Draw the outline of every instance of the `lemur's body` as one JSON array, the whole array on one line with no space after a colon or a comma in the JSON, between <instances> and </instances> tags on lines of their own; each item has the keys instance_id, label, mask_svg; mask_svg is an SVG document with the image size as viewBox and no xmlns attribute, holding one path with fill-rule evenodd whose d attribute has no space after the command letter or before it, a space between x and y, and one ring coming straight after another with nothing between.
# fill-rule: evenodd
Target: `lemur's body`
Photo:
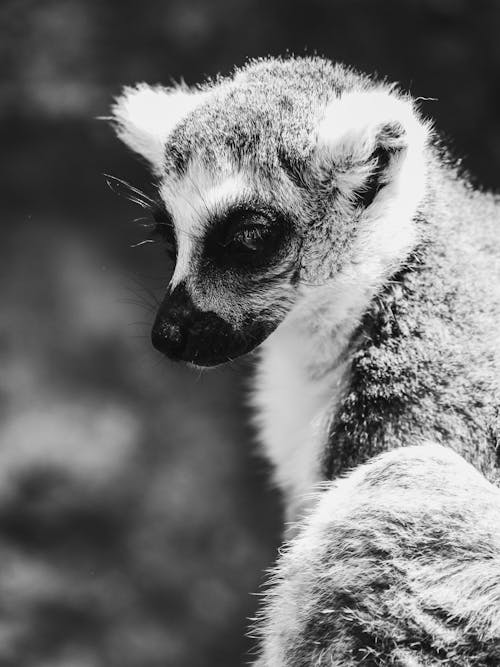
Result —
<instances>
[{"instance_id":1,"label":"lemur's body","mask_svg":"<svg viewBox=\"0 0 500 667\"><path fill-rule=\"evenodd\" d=\"M113 109L119 133L127 144L148 159L158 177L162 211L157 224L175 246L177 266L153 330L153 343L168 356L201 365L221 363L261 345L255 394L261 438L285 495L289 519L296 519L306 508L316 483L334 478L376 454L399 446L436 442L451 446L493 481L498 480L500 345L500 226L498 205L491 196L472 192L436 150L429 125L420 119L411 100L393 88L318 59L256 62L234 76L196 90L141 87L127 90ZM265 665L312 663L282 659Z\"/></svg>"},{"instance_id":2,"label":"lemur's body","mask_svg":"<svg viewBox=\"0 0 500 667\"><path fill-rule=\"evenodd\" d=\"M301 493L307 495L313 482L334 478L374 455L395 447L432 441L451 446L480 469L491 481L498 482L500 457L499 369L500 345L500 212L494 197L474 192L456 178L454 172L436 164L433 178L429 185L432 195L420 212L425 240L410 253L404 265L365 307L362 317L357 313L344 321L338 319L335 300L315 316L285 323L264 343L256 401L263 416L264 441L276 468L278 480L300 506Z\"/></svg>"}]
</instances>

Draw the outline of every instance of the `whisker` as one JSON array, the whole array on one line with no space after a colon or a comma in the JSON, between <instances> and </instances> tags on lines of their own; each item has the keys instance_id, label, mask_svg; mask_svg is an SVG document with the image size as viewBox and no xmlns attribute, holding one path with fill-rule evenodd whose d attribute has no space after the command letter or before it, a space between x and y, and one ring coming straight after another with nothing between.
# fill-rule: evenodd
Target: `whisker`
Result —
<instances>
[{"instance_id":1,"label":"whisker","mask_svg":"<svg viewBox=\"0 0 500 667\"><path fill-rule=\"evenodd\" d=\"M147 227L152 227L154 226L154 222L150 217L140 216L142 217L135 218L131 221L134 223L138 223L144 221L146 221L144 225L142 226Z\"/></svg>"},{"instance_id":2,"label":"whisker","mask_svg":"<svg viewBox=\"0 0 500 667\"><path fill-rule=\"evenodd\" d=\"M147 239L140 241L130 245L131 248L135 248L147 244L153 243L157 243L157 241L153 239Z\"/></svg>"},{"instance_id":3,"label":"whisker","mask_svg":"<svg viewBox=\"0 0 500 667\"><path fill-rule=\"evenodd\" d=\"M144 301L140 301L132 299L119 299L118 302L127 305L131 305L136 307L141 308L148 312L152 314L156 314L157 309L152 306Z\"/></svg>"},{"instance_id":4,"label":"whisker","mask_svg":"<svg viewBox=\"0 0 500 667\"><path fill-rule=\"evenodd\" d=\"M151 210L157 203L154 199L146 194L136 187L121 179L108 174L104 173L105 181L110 190L119 196L121 196L143 208Z\"/></svg>"},{"instance_id":5,"label":"whisker","mask_svg":"<svg viewBox=\"0 0 500 667\"><path fill-rule=\"evenodd\" d=\"M138 293L132 288L128 288L139 299L143 298L145 302L152 306L155 313L161 304L161 300L155 293L152 289L142 284L136 279L134 279L135 284L139 288L140 292ZM148 296L148 299L144 298Z\"/></svg>"},{"instance_id":6,"label":"whisker","mask_svg":"<svg viewBox=\"0 0 500 667\"><path fill-rule=\"evenodd\" d=\"M156 312L160 305L160 301L152 291L142 286L142 293L137 291L129 286L128 290L135 298L137 302L136 306L137 305L141 305L144 307L148 307L152 312Z\"/></svg>"}]
</instances>

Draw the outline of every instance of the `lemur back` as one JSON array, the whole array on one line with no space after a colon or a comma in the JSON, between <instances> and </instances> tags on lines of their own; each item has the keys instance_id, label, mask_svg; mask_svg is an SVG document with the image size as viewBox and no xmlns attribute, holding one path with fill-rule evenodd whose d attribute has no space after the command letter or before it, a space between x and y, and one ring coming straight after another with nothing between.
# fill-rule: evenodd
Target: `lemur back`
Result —
<instances>
[{"instance_id":1,"label":"lemur back","mask_svg":"<svg viewBox=\"0 0 500 667\"><path fill-rule=\"evenodd\" d=\"M362 460L394 447L431 441L450 446L474 464L493 482L499 481L499 452L500 266L500 215L498 203L492 195L475 192L446 169L435 170L432 198L423 212L424 237L408 257L404 266L377 295L365 313L351 341L352 364L342 406L334 417L329 429L329 448L325 461L325 474L330 480Z\"/></svg>"},{"instance_id":2,"label":"lemur back","mask_svg":"<svg viewBox=\"0 0 500 667\"><path fill-rule=\"evenodd\" d=\"M176 265L152 330L153 345L169 357L199 366L213 366L256 351L257 366L253 401L261 440L285 499L287 518L292 523L305 514L314 526L319 506L313 491L322 483L330 483L372 457L399 447L443 444L457 452L495 484L499 479L500 278L499 201L492 195L473 190L446 156L429 121L423 119L414 100L395 87L318 58L254 61L230 77L213 80L197 88L140 86L126 89L113 108L113 122L120 138L148 161L157 179L154 211L155 230L168 247ZM369 662L365 664L431 664L416 651L400 662ZM261 663L267 665L311 665L296 652L291 660ZM437 503L455 491L444 478ZM467 514L464 499L462 536L476 515ZM398 473L393 466L388 475L398 490ZM391 526L381 521L374 529L381 534ZM498 557L498 542L491 537L491 553ZM468 664L481 664L478 651ZM437 462L428 456L430 476ZM451 583L451 565L443 580Z\"/></svg>"}]
</instances>

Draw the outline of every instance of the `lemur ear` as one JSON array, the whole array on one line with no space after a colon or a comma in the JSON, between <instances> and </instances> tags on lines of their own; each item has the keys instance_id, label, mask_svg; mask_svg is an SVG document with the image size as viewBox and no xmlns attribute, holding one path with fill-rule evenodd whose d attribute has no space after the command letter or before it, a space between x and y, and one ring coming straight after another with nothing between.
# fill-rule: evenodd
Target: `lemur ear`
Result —
<instances>
[{"instance_id":1,"label":"lemur ear","mask_svg":"<svg viewBox=\"0 0 500 667\"><path fill-rule=\"evenodd\" d=\"M317 130L317 145L315 153L315 165L320 170L322 181L329 180L333 188L350 199L355 199L365 206L371 204L381 187L397 180L403 167L406 173L410 170L420 170L429 129L426 123L420 120L410 99L398 95L389 90L380 90L349 93L330 102Z\"/></svg>"},{"instance_id":2,"label":"lemur ear","mask_svg":"<svg viewBox=\"0 0 500 667\"><path fill-rule=\"evenodd\" d=\"M150 86L146 84L139 84L134 87L125 87L121 95L116 99L112 109L111 121L119 138L131 149L146 159L156 174L161 174L164 163L165 144L169 135L177 124L202 101L206 94L183 86L168 88L160 86Z\"/></svg>"}]
</instances>

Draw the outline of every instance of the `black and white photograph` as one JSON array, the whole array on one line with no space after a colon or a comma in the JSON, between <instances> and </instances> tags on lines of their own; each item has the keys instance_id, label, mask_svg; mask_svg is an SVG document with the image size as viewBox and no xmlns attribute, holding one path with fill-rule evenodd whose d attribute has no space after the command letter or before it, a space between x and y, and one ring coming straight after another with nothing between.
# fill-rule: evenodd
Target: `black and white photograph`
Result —
<instances>
[{"instance_id":1,"label":"black and white photograph","mask_svg":"<svg viewBox=\"0 0 500 667\"><path fill-rule=\"evenodd\" d=\"M500 3L493 0L62 0L3 0L0 5L0 128L2 160L0 274L0 667L500 667Z\"/></svg>"}]
</instances>

